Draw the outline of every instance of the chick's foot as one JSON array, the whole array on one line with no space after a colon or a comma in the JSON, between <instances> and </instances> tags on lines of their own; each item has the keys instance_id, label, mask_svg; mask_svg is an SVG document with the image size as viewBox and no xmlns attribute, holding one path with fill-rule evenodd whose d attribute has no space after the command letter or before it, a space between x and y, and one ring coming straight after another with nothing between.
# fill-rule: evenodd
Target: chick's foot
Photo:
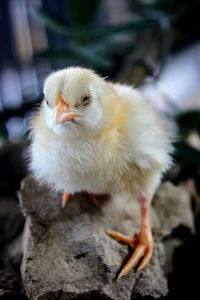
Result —
<instances>
[{"instance_id":1,"label":"chick's foot","mask_svg":"<svg viewBox=\"0 0 200 300\"><path fill-rule=\"evenodd\" d=\"M134 248L134 252L133 253L128 261L122 269L118 277L118 279L124 276L133 268L137 266L136 271L141 271L146 267L150 260L152 256L153 250L153 242L151 230L150 228L147 228L145 232L141 232L137 233L135 237L133 238L130 237L122 234L121 233L108 230L107 233L112 237Z\"/></svg>"},{"instance_id":2,"label":"chick's foot","mask_svg":"<svg viewBox=\"0 0 200 300\"><path fill-rule=\"evenodd\" d=\"M138 198L141 210L141 223L140 230L134 238L127 236L117 232L109 231L107 232L111 237L115 238L120 241L127 244L133 248L134 248L134 252L126 264L122 269L118 277L119 278L126 275L132 268L136 267L136 271L142 271L146 267L150 260L152 256L153 252L153 239L151 230L150 217L150 207L151 201L147 198L142 195Z\"/></svg>"}]
</instances>

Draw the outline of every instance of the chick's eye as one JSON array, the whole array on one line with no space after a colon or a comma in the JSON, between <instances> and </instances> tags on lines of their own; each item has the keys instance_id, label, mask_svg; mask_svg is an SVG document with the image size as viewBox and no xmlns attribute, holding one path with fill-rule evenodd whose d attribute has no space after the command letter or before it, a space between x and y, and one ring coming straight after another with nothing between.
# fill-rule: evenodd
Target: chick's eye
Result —
<instances>
[{"instance_id":1,"label":"chick's eye","mask_svg":"<svg viewBox=\"0 0 200 300\"><path fill-rule=\"evenodd\" d=\"M84 105L88 104L90 101L90 96L88 95L84 97L83 96L81 103Z\"/></svg>"},{"instance_id":2,"label":"chick's eye","mask_svg":"<svg viewBox=\"0 0 200 300\"><path fill-rule=\"evenodd\" d=\"M50 107L50 105L46 98L45 97L45 101L48 107Z\"/></svg>"}]
</instances>

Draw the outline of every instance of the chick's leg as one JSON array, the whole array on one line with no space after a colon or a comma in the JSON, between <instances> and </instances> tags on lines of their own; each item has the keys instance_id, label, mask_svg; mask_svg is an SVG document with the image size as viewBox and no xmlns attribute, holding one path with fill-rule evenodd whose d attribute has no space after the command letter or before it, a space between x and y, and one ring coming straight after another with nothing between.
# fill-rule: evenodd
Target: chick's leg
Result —
<instances>
[{"instance_id":1,"label":"chick's leg","mask_svg":"<svg viewBox=\"0 0 200 300\"><path fill-rule=\"evenodd\" d=\"M63 193L62 200L62 207L64 208L70 199L71 195L68 193ZM90 200L97 206L99 206L99 204L97 200L95 195L92 193L88 193Z\"/></svg>"},{"instance_id":2,"label":"chick's leg","mask_svg":"<svg viewBox=\"0 0 200 300\"><path fill-rule=\"evenodd\" d=\"M62 207L64 208L69 200L70 200L70 194L68 193L64 193L62 197Z\"/></svg>"},{"instance_id":3,"label":"chick's leg","mask_svg":"<svg viewBox=\"0 0 200 300\"><path fill-rule=\"evenodd\" d=\"M90 199L98 208L99 204L96 197L93 193L88 193Z\"/></svg>"},{"instance_id":4,"label":"chick's leg","mask_svg":"<svg viewBox=\"0 0 200 300\"><path fill-rule=\"evenodd\" d=\"M137 271L141 271L142 270L146 267L150 260L152 256L153 250L153 241L151 229L150 218L150 200L143 196L139 197L139 201L141 209L141 224L140 231L137 233L135 238L131 238L125 235L123 235L117 232L109 231L108 230L109 235L118 240L129 245L134 248L134 251L132 255L126 264L122 269L118 277L119 278L126 275L131 269L137 265L138 265L137 270Z\"/></svg>"}]
</instances>

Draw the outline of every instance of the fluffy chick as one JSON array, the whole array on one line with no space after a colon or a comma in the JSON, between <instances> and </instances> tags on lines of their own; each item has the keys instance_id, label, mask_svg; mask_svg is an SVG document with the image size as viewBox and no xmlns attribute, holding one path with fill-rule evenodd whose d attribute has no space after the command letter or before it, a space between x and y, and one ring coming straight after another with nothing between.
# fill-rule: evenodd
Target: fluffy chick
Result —
<instances>
[{"instance_id":1,"label":"fluffy chick","mask_svg":"<svg viewBox=\"0 0 200 300\"><path fill-rule=\"evenodd\" d=\"M91 70L77 67L73 67L52 73L46 80L44 86L44 99L39 110L33 115L30 125L32 142L30 149L30 168L36 179L41 183L47 183L55 189L64 193L64 201L68 200L69 196L77 192L86 191L92 195L97 194L112 194L124 191L128 192L139 201L141 208L141 228L135 239L116 232L108 231L111 236L135 248L132 256L120 273L119 277L126 275L128 271L140 263L137 270L143 270L150 260L153 252L153 241L149 215L151 200L161 180L163 173L171 166L171 158L170 153L172 149L170 135L164 122L149 102L138 90L126 85L114 84L103 79Z\"/></svg>"}]
</instances>

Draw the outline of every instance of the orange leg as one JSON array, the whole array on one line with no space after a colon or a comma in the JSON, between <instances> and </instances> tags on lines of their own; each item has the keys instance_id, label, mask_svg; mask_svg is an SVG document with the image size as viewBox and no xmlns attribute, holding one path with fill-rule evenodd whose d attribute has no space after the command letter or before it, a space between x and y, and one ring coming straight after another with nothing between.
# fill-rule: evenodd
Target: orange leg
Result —
<instances>
[{"instance_id":1,"label":"orange leg","mask_svg":"<svg viewBox=\"0 0 200 300\"><path fill-rule=\"evenodd\" d=\"M64 208L69 200L70 200L70 194L68 193L64 193L62 199L62 207Z\"/></svg>"},{"instance_id":2,"label":"orange leg","mask_svg":"<svg viewBox=\"0 0 200 300\"><path fill-rule=\"evenodd\" d=\"M153 241L151 229L150 218L150 200L149 200L143 196L141 196L139 200L141 208L141 225L139 233L137 234L135 238L131 238L118 232L108 231L108 234L114 238L115 238L120 241L129 245L134 248L134 251L132 255L128 261L122 269L118 277L119 278L126 275L131 269L137 266L136 270L137 272L142 270L146 267L150 260L152 256L153 252Z\"/></svg>"},{"instance_id":3,"label":"orange leg","mask_svg":"<svg viewBox=\"0 0 200 300\"><path fill-rule=\"evenodd\" d=\"M68 193L64 193L62 199L62 207L64 208L69 200L70 200L70 194ZM99 204L97 200L95 195L92 193L88 193L90 200L97 206L99 206Z\"/></svg>"},{"instance_id":4,"label":"orange leg","mask_svg":"<svg viewBox=\"0 0 200 300\"><path fill-rule=\"evenodd\" d=\"M93 193L88 193L90 199L98 208L99 204L97 200L96 197Z\"/></svg>"}]
</instances>

